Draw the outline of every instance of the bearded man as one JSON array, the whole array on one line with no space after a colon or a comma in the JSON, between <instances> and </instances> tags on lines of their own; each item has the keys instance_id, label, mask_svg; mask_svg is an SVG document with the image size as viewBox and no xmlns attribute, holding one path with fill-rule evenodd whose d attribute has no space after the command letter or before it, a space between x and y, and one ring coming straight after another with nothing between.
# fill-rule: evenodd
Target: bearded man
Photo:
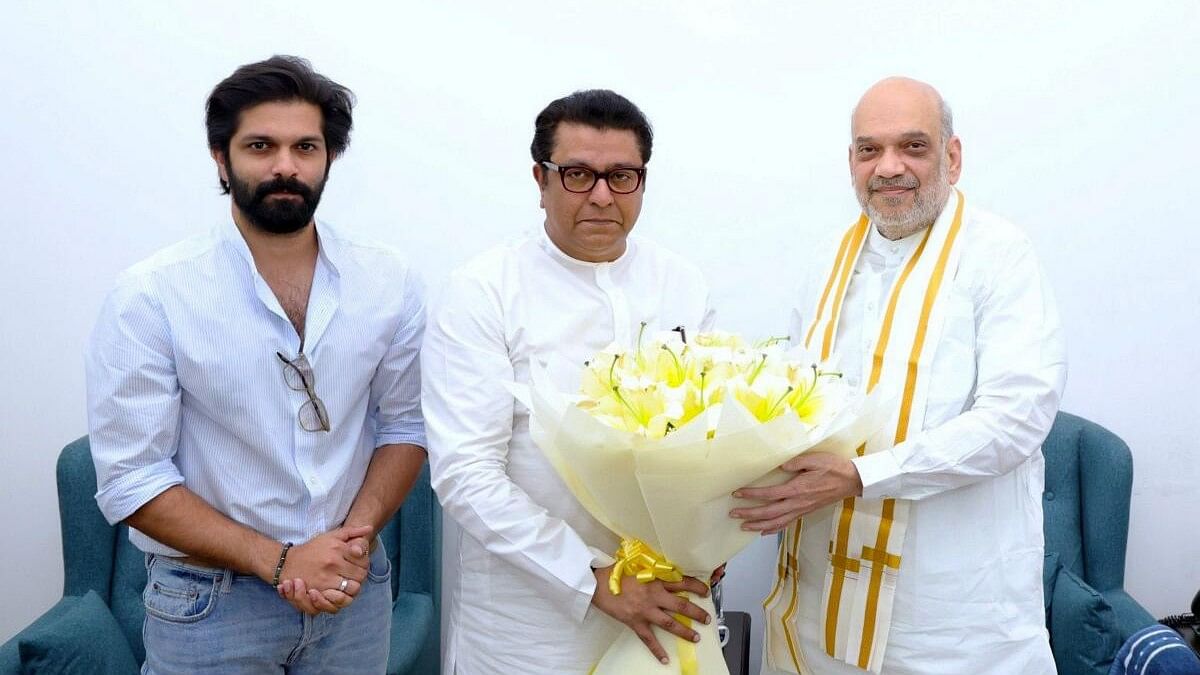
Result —
<instances>
[{"instance_id":1,"label":"bearded man","mask_svg":"<svg viewBox=\"0 0 1200 675\"><path fill-rule=\"evenodd\" d=\"M852 114L849 166L863 215L810 266L814 273L792 310L792 335L822 357L836 359L850 386L883 394L892 406L890 420L849 459L821 453L801 455L783 466L795 476L778 487L740 489L740 494L766 503L734 511L748 530L782 532L775 584L766 603L767 636L764 672L930 674L1054 674L1054 666L1044 622L1042 581L1044 461L1039 447L1054 421L1066 375L1065 349L1057 311L1029 239L1009 222L974 207L957 188L962 162L961 140L953 134L951 110L932 86L906 78L887 78L867 90Z\"/></svg>"},{"instance_id":2,"label":"bearded man","mask_svg":"<svg viewBox=\"0 0 1200 675\"><path fill-rule=\"evenodd\" d=\"M348 236L313 217L331 166L348 146L353 98L349 90L313 71L304 59L278 56L241 67L214 88L206 104L208 141L224 193L232 193L231 216L208 233L167 248L124 272L104 305L86 353L90 441L97 474L99 508L110 523L127 522L132 542L146 553L145 673L384 672L388 655L391 591L386 551L372 543L406 496L425 459L418 356L424 326L422 288L397 251Z\"/></svg>"}]
</instances>

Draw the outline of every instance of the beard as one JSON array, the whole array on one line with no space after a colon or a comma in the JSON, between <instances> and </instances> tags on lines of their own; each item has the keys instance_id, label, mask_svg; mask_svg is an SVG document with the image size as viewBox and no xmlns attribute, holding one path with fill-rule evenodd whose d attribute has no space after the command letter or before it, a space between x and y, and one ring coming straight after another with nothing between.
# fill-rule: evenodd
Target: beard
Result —
<instances>
[{"instance_id":1,"label":"beard","mask_svg":"<svg viewBox=\"0 0 1200 675\"><path fill-rule=\"evenodd\" d=\"M874 176L869 180L865 190L856 190L858 201L871 221L886 239L895 240L908 236L934 223L947 202L951 186L949 180L949 163L943 159L939 162L936 179L932 185L922 187L916 177L909 175L892 178L885 178ZM871 201L872 191L888 187L915 188L914 204L905 211L893 214L884 214ZM885 196L884 200L893 199Z\"/></svg>"},{"instance_id":2,"label":"beard","mask_svg":"<svg viewBox=\"0 0 1200 675\"><path fill-rule=\"evenodd\" d=\"M311 222L321 197L325 183L324 179L312 188L295 178L277 178L254 186L235 175L231 167L227 165L231 195L234 202L252 225L258 229L271 234L290 234L301 230ZM272 198L273 193L295 194L300 199Z\"/></svg>"}]
</instances>

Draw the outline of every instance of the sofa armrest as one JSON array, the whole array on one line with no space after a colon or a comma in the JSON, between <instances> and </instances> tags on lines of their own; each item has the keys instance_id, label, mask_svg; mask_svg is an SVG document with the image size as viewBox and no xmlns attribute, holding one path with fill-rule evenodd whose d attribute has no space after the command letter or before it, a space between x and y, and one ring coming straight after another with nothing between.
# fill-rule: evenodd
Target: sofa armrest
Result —
<instances>
[{"instance_id":1,"label":"sofa armrest","mask_svg":"<svg viewBox=\"0 0 1200 675\"><path fill-rule=\"evenodd\" d=\"M427 645L430 636L440 633L434 623L441 620L433 610L434 605L430 596L422 593L400 592L394 603L391 623L390 646L387 668L388 675L402 675L413 673L438 672L440 657L440 644Z\"/></svg>"},{"instance_id":2,"label":"sofa armrest","mask_svg":"<svg viewBox=\"0 0 1200 675\"><path fill-rule=\"evenodd\" d=\"M64 596L81 596L94 589L102 600L108 603L112 600L111 582L114 570L115 547L119 536L128 536L124 526L110 526L101 513L94 497L97 489L95 472L87 436L68 444L59 455L56 472L64 567Z\"/></svg>"},{"instance_id":3,"label":"sofa armrest","mask_svg":"<svg viewBox=\"0 0 1200 675\"><path fill-rule=\"evenodd\" d=\"M0 647L0 675L12 675L19 674L21 670L19 648L19 643L22 638L45 627L54 630L60 630L58 624L63 624L63 617L72 606L77 602L78 597L61 597L59 601ZM68 631L67 627L63 625L61 630Z\"/></svg>"},{"instance_id":4,"label":"sofa armrest","mask_svg":"<svg viewBox=\"0 0 1200 675\"><path fill-rule=\"evenodd\" d=\"M53 607L14 638L9 644L15 645L17 668L42 673L82 672L116 674L137 674L139 665L124 634L108 607L94 590L82 596L65 596ZM13 663L10 651L4 658L7 665ZM5 650L13 649L5 644Z\"/></svg>"},{"instance_id":5,"label":"sofa armrest","mask_svg":"<svg viewBox=\"0 0 1200 675\"><path fill-rule=\"evenodd\" d=\"M1100 593L1112 607L1116 617L1117 626L1121 634L1122 643L1139 630L1156 623L1156 619L1123 589L1114 589Z\"/></svg>"}]
</instances>

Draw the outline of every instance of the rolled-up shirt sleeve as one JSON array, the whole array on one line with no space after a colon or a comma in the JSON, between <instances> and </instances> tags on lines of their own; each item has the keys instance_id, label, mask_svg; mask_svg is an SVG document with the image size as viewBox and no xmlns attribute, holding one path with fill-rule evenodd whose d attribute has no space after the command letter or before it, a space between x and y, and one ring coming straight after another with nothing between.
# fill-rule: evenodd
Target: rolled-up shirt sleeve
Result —
<instances>
[{"instance_id":1,"label":"rolled-up shirt sleeve","mask_svg":"<svg viewBox=\"0 0 1200 675\"><path fill-rule=\"evenodd\" d=\"M185 481L173 461L178 438L181 400L168 321L147 280L126 274L106 300L85 352L89 437L97 479L96 500L103 515L112 525L125 519L162 492Z\"/></svg>"},{"instance_id":2,"label":"rolled-up shirt sleeve","mask_svg":"<svg viewBox=\"0 0 1200 675\"><path fill-rule=\"evenodd\" d=\"M403 443L427 447L425 428L421 404L421 368L419 355L425 327L425 314L424 287L417 274L410 270L404 282L401 321L388 350L378 366L371 384L372 409L377 416L376 447L391 444Z\"/></svg>"},{"instance_id":3,"label":"rolled-up shirt sleeve","mask_svg":"<svg viewBox=\"0 0 1200 675\"><path fill-rule=\"evenodd\" d=\"M552 516L509 478L506 470L513 427L514 399L504 384L515 379L504 336L502 304L495 290L482 280L457 272L431 316L422 351L423 393L433 485L446 511L473 537L489 551L521 569L546 580L545 598L566 608L579 621L584 620L596 583L590 567L598 557L564 520Z\"/></svg>"},{"instance_id":4,"label":"rolled-up shirt sleeve","mask_svg":"<svg viewBox=\"0 0 1200 675\"><path fill-rule=\"evenodd\" d=\"M1053 298L1029 241L1023 240L994 266L992 278L976 292L976 385L969 409L942 424L915 434L894 448L853 459L864 485L863 496L870 499L885 498L919 499L1010 472L1037 451L1055 419L1066 378L1065 342Z\"/></svg>"}]
</instances>

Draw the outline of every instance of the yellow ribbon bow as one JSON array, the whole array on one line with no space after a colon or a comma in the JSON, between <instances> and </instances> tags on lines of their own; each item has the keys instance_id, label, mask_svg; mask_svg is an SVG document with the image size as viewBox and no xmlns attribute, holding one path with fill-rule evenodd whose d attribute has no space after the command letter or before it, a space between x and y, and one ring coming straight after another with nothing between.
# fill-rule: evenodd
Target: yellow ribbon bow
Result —
<instances>
[{"instance_id":1,"label":"yellow ribbon bow","mask_svg":"<svg viewBox=\"0 0 1200 675\"><path fill-rule=\"evenodd\" d=\"M676 566L641 540L633 539L623 539L616 555L616 560L609 579L609 587L612 595L621 595L621 576L635 576L639 582L644 584L656 579L669 582L682 582L683 574Z\"/></svg>"},{"instance_id":2,"label":"yellow ribbon bow","mask_svg":"<svg viewBox=\"0 0 1200 675\"><path fill-rule=\"evenodd\" d=\"M640 540L634 539L623 539L615 557L616 561L609 579L609 587L612 595L621 595L621 577L626 576L635 576L640 583L648 583L656 579L668 582L678 582L683 580L683 573L664 556ZM698 671L698 663L694 644L677 636L677 651L681 675L695 675ZM692 624L691 618L676 613L675 618L683 625L690 628Z\"/></svg>"}]
</instances>

